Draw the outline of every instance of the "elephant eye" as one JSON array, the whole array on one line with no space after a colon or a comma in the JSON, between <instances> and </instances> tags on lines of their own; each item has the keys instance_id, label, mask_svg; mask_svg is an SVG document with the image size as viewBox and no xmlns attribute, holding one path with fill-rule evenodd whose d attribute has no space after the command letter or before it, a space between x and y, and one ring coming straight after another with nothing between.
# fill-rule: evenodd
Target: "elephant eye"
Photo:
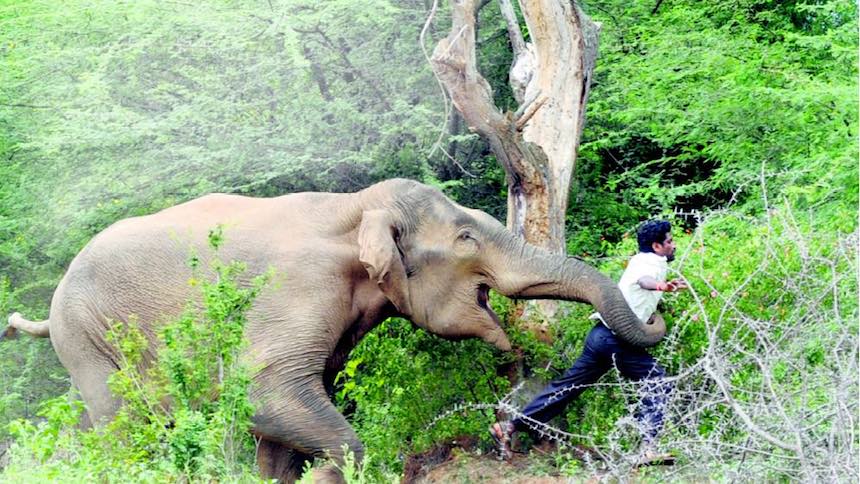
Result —
<instances>
[{"instance_id":1,"label":"elephant eye","mask_svg":"<svg viewBox=\"0 0 860 484\"><path fill-rule=\"evenodd\" d=\"M459 241L460 240L476 240L468 230L464 231L462 231L458 236Z\"/></svg>"},{"instance_id":2,"label":"elephant eye","mask_svg":"<svg viewBox=\"0 0 860 484\"><path fill-rule=\"evenodd\" d=\"M469 230L460 230L454 243L454 249L456 254L461 257L473 257L480 249L480 244L476 238L472 234Z\"/></svg>"}]
</instances>

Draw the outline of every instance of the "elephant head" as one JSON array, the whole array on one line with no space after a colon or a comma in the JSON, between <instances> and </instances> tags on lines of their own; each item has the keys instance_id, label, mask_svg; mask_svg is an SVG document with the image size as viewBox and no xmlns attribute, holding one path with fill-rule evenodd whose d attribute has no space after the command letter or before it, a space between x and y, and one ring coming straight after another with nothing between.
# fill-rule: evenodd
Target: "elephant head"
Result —
<instances>
[{"instance_id":1,"label":"elephant head","mask_svg":"<svg viewBox=\"0 0 860 484\"><path fill-rule=\"evenodd\" d=\"M510 350L510 343L488 303L489 289L516 299L561 299L590 303L598 310L608 325L623 339L637 346L653 346L665 335L665 323L659 318L654 322L642 323L629 308L616 284L593 268L576 259L553 254L526 243L485 212L460 206L446 197L438 189L406 180L392 180L374 186L360 193L364 208L358 236L360 259L371 277L401 314L419 326L448 339L479 337L503 350Z\"/></svg>"}]
</instances>

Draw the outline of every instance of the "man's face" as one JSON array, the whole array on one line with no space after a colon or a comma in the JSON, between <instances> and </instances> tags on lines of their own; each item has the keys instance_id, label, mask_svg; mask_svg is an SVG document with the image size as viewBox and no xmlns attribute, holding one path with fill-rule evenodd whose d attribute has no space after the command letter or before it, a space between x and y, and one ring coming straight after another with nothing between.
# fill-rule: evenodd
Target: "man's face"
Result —
<instances>
[{"instance_id":1,"label":"man's face","mask_svg":"<svg viewBox=\"0 0 860 484\"><path fill-rule=\"evenodd\" d=\"M655 254L666 257L669 262L674 261L674 255L676 248L674 240L672 236L671 232L667 232L665 239L663 243L659 243L655 242L651 244Z\"/></svg>"}]
</instances>

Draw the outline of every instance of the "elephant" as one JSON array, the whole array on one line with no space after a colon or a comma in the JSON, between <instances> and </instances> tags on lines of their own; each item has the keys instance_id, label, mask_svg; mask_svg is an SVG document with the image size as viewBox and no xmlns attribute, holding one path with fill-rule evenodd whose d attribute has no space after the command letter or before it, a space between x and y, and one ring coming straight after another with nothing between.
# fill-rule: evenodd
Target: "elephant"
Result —
<instances>
[{"instance_id":1,"label":"elephant","mask_svg":"<svg viewBox=\"0 0 860 484\"><path fill-rule=\"evenodd\" d=\"M389 316L404 317L423 329L447 339L479 338L505 352L512 347L488 301L489 289L514 299L564 299L592 304L618 336L637 346L653 346L666 334L664 321L642 323L630 310L616 284L586 263L528 244L487 213L458 205L436 188L411 180L392 178L354 193L296 193L267 199L228 194L210 194L150 215L120 220L94 237L71 263L53 295L48 321L28 321L16 313L9 318L10 327L49 338L83 400L92 422L103 422L115 414L120 403L108 390L107 379L118 367L115 351L105 338L111 322L135 320L149 339L148 361L157 350L156 325L180 314L188 300L198 296L188 283L191 273L187 261L190 251L206 253L208 231L220 224L226 236L218 252L222 258L245 261L250 275L274 269L278 283L262 292L246 316L247 357L256 370L251 397L256 409L252 431L259 440L258 463L263 476L294 482L306 460L326 455L342 461L344 443L360 460L364 449L356 433L328 397L335 377L360 339Z\"/></svg>"}]
</instances>

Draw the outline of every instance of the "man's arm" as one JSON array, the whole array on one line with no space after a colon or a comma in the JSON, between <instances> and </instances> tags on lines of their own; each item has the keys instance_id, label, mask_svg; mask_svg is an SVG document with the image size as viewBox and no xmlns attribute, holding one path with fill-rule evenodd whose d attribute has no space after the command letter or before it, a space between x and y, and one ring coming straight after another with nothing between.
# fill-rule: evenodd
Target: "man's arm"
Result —
<instances>
[{"instance_id":1,"label":"man's arm","mask_svg":"<svg viewBox=\"0 0 860 484\"><path fill-rule=\"evenodd\" d=\"M674 292L685 289L689 286L681 279L676 279L666 282L657 281L653 276L642 276L637 282L641 288L648 290L668 292Z\"/></svg>"}]
</instances>

